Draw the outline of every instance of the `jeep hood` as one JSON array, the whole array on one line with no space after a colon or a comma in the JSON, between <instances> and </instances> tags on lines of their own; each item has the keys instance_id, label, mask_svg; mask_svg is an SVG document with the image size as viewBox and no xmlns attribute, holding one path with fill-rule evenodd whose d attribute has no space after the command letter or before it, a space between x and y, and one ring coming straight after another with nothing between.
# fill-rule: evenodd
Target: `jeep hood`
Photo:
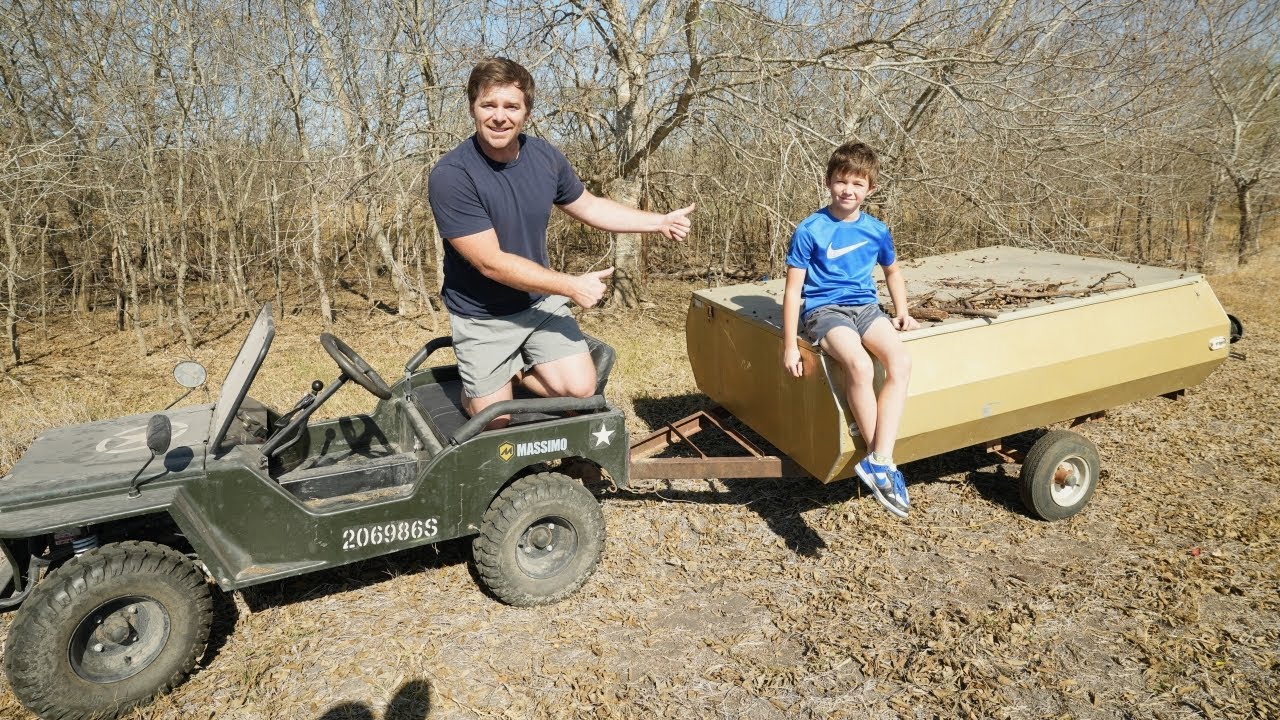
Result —
<instances>
[{"instance_id":1,"label":"jeep hood","mask_svg":"<svg viewBox=\"0 0 1280 720\"><path fill-rule=\"evenodd\" d=\"M0 480L0 512L53 501L126 492L134 476L151 455L146 443L146 431L149 418L156 413L147 413L60 428L41 434L11 470L10 475ZM168 416L172 425L172 441L168 451L151 462L140 477L144 479L160 476L149 482L162 482L200 472L214 406L208 404L180 408L159 413Z\"/></svg>"}]
</instances>

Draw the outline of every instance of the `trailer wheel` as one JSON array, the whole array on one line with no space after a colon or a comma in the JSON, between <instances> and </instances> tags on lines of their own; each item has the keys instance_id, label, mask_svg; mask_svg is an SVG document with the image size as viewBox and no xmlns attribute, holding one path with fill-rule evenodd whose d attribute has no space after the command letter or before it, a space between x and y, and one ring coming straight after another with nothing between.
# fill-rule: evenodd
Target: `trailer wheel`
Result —
<instances>
[{"instance_id":1,"label":"trailer wheel","mask_svg":"<svg viewBox=\"0 0 1280 720\"><path fill-rule=\"evenodd\" d=\"M1080 434L1066 430L1055 430L1047 433L1034 443L1021 468L1021 499L1029 511L1040 518L1051 521L1065 519L1077 513L1088 503L1096 488L1099 476L1100 461L1096 445Z\"/></svg>"},{"instance_id":2,"label":"trailer wheel","mask_svg":"<svg viewBox=\"0 0 1280 720\"><path fill-rule=\"evenodd\" d=\"M599 503L593 495L578 482L562 474L546 472L517 479L496 497L484 515L480 532L473 542L473 554L479 576L485 586L503 602L517 606L534 606L558 602L579 589L598 566L604 546L605 526Z\"/></svg>"},{"instance_id":3,"label":"trailer wheel","mask_svg":"<svg viewBox=\"0 0 1280 720\"><path fill-rule=\"evenodd\" d=\"M24 706L42 717L71 718L116 717L181 683L206 648L212 617L212 599L204 576L187 557L170 548L153 543L132 541L102 546L68 562L38 584L13 618L5 649L5 669L14 693Z\"/></svg>"}]
</instances>

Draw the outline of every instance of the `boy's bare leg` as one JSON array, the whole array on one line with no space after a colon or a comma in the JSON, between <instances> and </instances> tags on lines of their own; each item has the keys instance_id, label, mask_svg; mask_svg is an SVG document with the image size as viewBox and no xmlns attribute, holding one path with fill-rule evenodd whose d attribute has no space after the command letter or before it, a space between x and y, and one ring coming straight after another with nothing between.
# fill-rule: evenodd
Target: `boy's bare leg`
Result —
<instances>
[{"instance_id":1,"label":"boy's bare leg","mask_svg":"<svg viewBox=\"0 0 1280 720\"><path fill-rule=\"evenodd\" d=\"M588 397L594 394L597 380L596 371L589 352L584 352L533 366L523 377L521 381L524 386L534 393L544 397Z\"/></svg>"},{"instance_id":2,"label":"boy's bare leg","mask_svg":"<svg viewBox=\"0 0 1280 720\"><path fill-rule=\"evenodd\" d=\"M885 457L891 457L897 438L907 396L911 371L911 358L905 346L898 337L898 332L887 318L876 319L862 339L862 343L880 362L885 369L885 380L876 402L877 410L873 439L875 445L868 448Z\"/></svg>"},{"instance_id":3,"label":"boy's bare leg","mask_svg":"<svg viewBox=\"0 0 1280 720\"><path fill-rule=\"evenodd\" d=\"M874 387L874 368L872 360L856 331L847 327L836 327L829 331L823 338L820 344L823 349L843 366L846 377L846 398L853 414L856 425L870 452L878 423L877 402Z\"/></svg>"}]
</instances>

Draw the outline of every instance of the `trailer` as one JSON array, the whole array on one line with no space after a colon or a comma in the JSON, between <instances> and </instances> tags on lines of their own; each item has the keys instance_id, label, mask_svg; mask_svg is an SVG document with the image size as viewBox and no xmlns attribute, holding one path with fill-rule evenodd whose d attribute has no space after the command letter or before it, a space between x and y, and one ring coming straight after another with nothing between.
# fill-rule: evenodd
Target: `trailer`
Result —
<instances>
[{"instance_id":1,"label":"trailer","mask_svg":"<svg viewBox=\"0 0 1280 720\"><path fill-rule=\"evenodd\" d=\"M1239 323L1225 313L1203 274L1127 262L1010 247L989 247L903 262L914 315L923 320L921 328L901 334L914 362L909 392L895 456L901 463L979 444L1013 462L1023 461L1021 496L1031 512L1044 519L1061 519L1079 512L1093 495L1100 471L1096 446L1080 434L1060 429L1045 434L1024 456L1007 448L1005 437L1065 421L1079 424L1121 404L1162 395L1174 397L1200 382L1229 356L1229 343L1239 337ZM687 353L698 386L718 407L671 424L632 444L631 478L812 476L825 483L850 478L867 447L853 432L841 368L816 347L800 340L804 376L793 378L781 365L783 279L705 289L692 294L686 318ZM656 458L671 444L690 444L692 436L710 426L727 433L746 449L746 457ZM780 454L766 453L733 428L732 415L776 447ZM884 370L876 364L877 392Z\"/></svg>"}]
</instances>

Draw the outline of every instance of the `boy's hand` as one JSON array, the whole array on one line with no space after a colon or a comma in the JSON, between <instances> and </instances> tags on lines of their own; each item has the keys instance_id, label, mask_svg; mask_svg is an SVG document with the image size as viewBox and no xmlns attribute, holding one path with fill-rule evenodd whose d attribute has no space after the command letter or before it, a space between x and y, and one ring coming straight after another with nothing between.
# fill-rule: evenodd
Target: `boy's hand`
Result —
<instances>
[{"instance_id":1,"label":"boy's hand","mask_svg":"<svg viewBox=\"0 0 1280 720\"><path fill-rule=\"evenodd\" d=\"M691 220L688 216L696 209L696 203L684 208L670 212L664 215L659 225L659 232L669 240L683 240L689 233L691 226Z\"/></svg>"},{"instance_id":2,"label":"boy's hand","mask_svg":"<svg viewBox=\"0 0 1280 720\"><path fill-rule=\"evenodd\" d=\"M908 314L900 316L893 317L893 324L896 329L900 331L906 331L918 329L920 326L919 322Z\"/></svg>"},{"instance_id":3,"label":"boy's hand","mask_svg":"<svg viewBox=\"0 0 1280 720\"><path fill-rule=\"evenodd\" d=\"M800 352L796 347L784 350L783 365L791 375L795 377L803 377L803 364Z\"/></svg>"}]
</instances>

